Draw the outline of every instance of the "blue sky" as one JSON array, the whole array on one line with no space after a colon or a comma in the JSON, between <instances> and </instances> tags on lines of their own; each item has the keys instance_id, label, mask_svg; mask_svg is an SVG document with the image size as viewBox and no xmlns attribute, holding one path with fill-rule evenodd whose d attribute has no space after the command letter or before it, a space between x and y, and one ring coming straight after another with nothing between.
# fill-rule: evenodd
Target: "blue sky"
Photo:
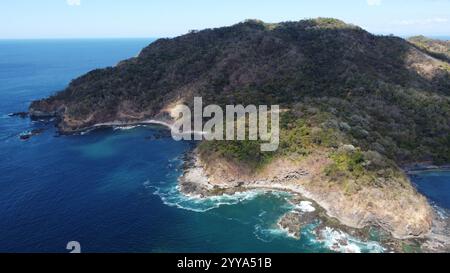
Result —
<instances>
[{"instance_id":1,"label":"blue sky","mask_svg":"<svg viewBox=\"0 0 450 273\"><path fill-rule=\"evenodd\" d=\"M276 22L318 17L333 17L361 26L371 32L379 34L393 34L401 36L420 34L432 36L450 36L450 0L282 0L0 0L0 39L31 38L98 38L121 37L170 37L183 34L190 30L230 25L250 18L263 20L267 22Z\"/></svg>"}]
</instances>

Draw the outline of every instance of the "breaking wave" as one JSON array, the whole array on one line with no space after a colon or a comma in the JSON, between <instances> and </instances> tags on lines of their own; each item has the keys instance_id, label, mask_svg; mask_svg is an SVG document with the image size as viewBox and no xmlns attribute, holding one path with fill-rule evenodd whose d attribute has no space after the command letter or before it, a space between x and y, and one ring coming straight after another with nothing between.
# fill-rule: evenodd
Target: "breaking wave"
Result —
<instances>
[{"instance_id":1,"label":"breaking wave","mask_svg":"<svg viewBox=\"0 0 450 273\"><path fill-rule=\"evenodd\" d=\"M143 184L148 188L153 190L153 194L159 196L165 205L178 208L195 212L205 212L224 206L234 205L255 199L256 197L265 193L263 190L258 190L238 193L231 195L214 196L205 198L190 197L181 193L178 186L172 186L168 187L151 185L149 182Z\"/></svg>"},{"instance_id":2,"label":"breaking wave","mask_svg":"<svg viewBox=\"0 0 450 273\"><path fill-rule=\"evenodd\" d=\"M328 227L323 228L325 229L320 230L315 234L309 237L313 243L317 243L334 252L347 253L383 253L385 250L379 243L375 242L364 242L358 239L351 236L345 232ZM307 232L310 234L315 232L312 230L307 230Z\"/></svg>"}]
</instances>

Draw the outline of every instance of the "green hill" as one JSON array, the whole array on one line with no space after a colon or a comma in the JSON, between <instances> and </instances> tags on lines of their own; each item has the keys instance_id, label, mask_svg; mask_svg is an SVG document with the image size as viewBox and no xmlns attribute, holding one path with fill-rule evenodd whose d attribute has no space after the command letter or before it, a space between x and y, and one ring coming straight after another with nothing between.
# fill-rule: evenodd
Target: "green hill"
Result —
<instances>
[{"instance_id":1,"label":"green hill","mask_svg":"<svg viewBox=\"0 0 450 273\"><path fill-rule=\"evenodd\" d=\"M378 201L374 194L357 195L365 190L383 189L392 202L392 215L401 214L405 207L423 214L410 219L420 219L411 224L402 219L393 220L375 209L367 220L384 226L401 237L424 234L430 229L430 212L425 200L415 192L399 166L416 162L450 163L450 64L448 60L448 46L438 45L424 38L413 38L409 42L398 37L373 35L362 29L335 19L320 18L309 20L272 24L251 20L228 27L197 31L172 39L160 39L143 49L138 57L121 62L117 66L93 71L75 80L64 90L47 99L32 102L29 113L34 117L57 116L60 132L70 133L85 129L95 124L115 121L134 122L161 117L170 106L177 102L192 103L193 96L202 96L205 104L278 104L287 111L282 114L281 148L275 153L261 153L256 142L203 142L198 149L206 163L224 159L238 166L242 166L249 174L258 173L277 159L284 158L301 161L319 155L328 159L318 178L317 189L332 188L353 200L360 200L369 212L371 203ZM400 231L392 227L399 223L409 225Z\"/></svg>"}]
</instances>

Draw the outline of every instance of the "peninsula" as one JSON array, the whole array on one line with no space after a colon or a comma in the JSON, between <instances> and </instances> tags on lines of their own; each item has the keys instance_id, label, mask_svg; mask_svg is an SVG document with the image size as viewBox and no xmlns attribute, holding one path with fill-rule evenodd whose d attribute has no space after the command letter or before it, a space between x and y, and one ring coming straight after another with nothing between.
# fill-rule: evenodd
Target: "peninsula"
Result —
<instances>
[{"instance_id":1,"label":"peninsula","mask_svg":"<svg viewBox=\"0 0 450 273\"><path fill-rule=\"evenodd\" d=\"M450 162L450 77L449 44L417 36L409 41L398 37L374 35L358 27L330 17L272 24L256 20L250 20L228 27L196 31L171 39L160 39L149 45L135 58L123 61L116 66L92 71L72 81L67 88L46 99L33 102L28 112L32 118L56 117L60 133L69 134L85 130L99 124L133 124L151 120L169 124L175 121L171 111L179 103L191 105L194 97L202 97L205 104L232 105L279 105L283 109L281 117L280 148L275 152L261 152L259 143L252 141L213 141L200 143L181 182L181 188L185 193L201 197L248 189L263 188L296 192L314 201L324 209L328 216L338 219L344 225L355 228L377 225L397 239L425 238L434 232L435 213L425 198L417 192L410 182L402 167L413 164L427 162L439 165Z\"/></svg>"}]
</instances>

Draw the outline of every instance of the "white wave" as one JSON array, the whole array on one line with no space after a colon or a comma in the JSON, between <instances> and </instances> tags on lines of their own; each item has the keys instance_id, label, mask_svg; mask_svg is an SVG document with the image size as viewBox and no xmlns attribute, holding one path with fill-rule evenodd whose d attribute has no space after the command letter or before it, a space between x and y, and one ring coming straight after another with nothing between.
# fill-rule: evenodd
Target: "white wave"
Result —
<instances>
[{"instance_id":1,"label":"white wave","mask_svg":"<svg viewBox=\"0 0 450 273\"><path fill-rule=\"evenodd\" d=\"M266 213L267 215L267 212L263 210L259 213L258 217L263 217Z\"/></svg>"},{"instance_id":2,"label":"white wave","mask_svg":"<svg viewBox=\"0 0 450 273\"><path fill-rule=\"evenodd\" d=\"M304 212L308 213L316 211L316 208L314 207L312 202L308 201L301 201L300 204L294 207L302 212Z\"/></svg>"},{"instance_id":3,"label":"white wave","mask_svg":"<svg viewBox=\"0 0 450 273\"><path fill-rule=\"evenodd\" d=\"M200 213L209 211L224 206L235 205L243 202L252 200L258 196L265 193L265 191L258 190L238 193L231 195L214 196L205 198L201 198L193 196L188 196L180 192L179 187L177 186L163 187L159 187L152 185L147 181L143 186L154 190L153 194L159 196L164 204L169 206Z\"/></svg>"},{"instance_id":4,"label":"white wave","mask_svg":"<svg viewBox=\"0 0 450 273\"><path fill-rule=\"evenodd\" d=\"M316 209L313 205L313 202L309 201L301 201L300 203L296 203L291 200L288 195L288 197L285 198L286 202L286 204L282 206L286 209L291 210L293 211L291 212L297 212L310 213L316 211Z\"/></svg>"},{"instance_id":5,"label":"white wave","mask_svg":"<svg viewBox=\"0 0 450 273\"><path fill-rule=\"evenodd\" d=\"M183 155L180 155L176 156L168 160L169 163L173 163L182 164L183 162Z\"/></svg>"},{"instance_id":6,"label":"white wave","mask_svg":"<svg viewBox=\"0 0 450 273\"><path fill-rule=\"evenodd\" d=\"M319 236L317 236L316 231L319 222L315 223L312 223L302 228L301 234L301 238L305 238L318 252L321 249L327 249L335 252L344 253L381 253L386 250L378 242L364 242L341 231L333 229L329 227L319 231ZM260 240L267 243L272 242L274 239L279 238L296 239L294 235L287 230L278 225L275 227L264 228L259 224L255 226L254 236ZM304 240L298 242L304 244Z\"/></svg>"},{"instance_id":7,"label":"white wave","mask_svg":"<svg viewBox=\"0 0 450 273\"><path fill-rule=\"evenodd\" d=\"M278 238L291 238L291 236L289 236L289 232L279 227L273 228L264 228L262 225L258 224L254 226L254 232L253 232L256 238L261 241L267 243L269 243Z\"/></svg>"},{"instance_id":8,"label":"white wave","mask_svg":"<svg viewBox=\"0 0 450 273\"><path fill-rule=\"evenodd\" d=\"M132 125L128 126L114 126L113 129L115 131L119 130L121 131L125 131L134 129L140 127L140 125Z\"/></svg>"},{"instance_id":9,"label":"white wave","mask_svg":"<svg viewBox=\"0 0 450 273\"><path fill-rule=\"evenodd\" d=\"M363 242L341 231L328 227L324 228L326 229L321 230L319 238L314 239L318 242L322 244L327 248L331 250L336 252L347 253L359 253L363 252L376 253L381 253L385 251L385 250L379 243L375 242Z\"/></svg>"},{"instance_id":10,"label":"white wave","mask_svg":"<svg viewBox=\"0 0 450 273\"><path fill-rule=\"evenodd\" d=\"M87 129L83 131L79 132L79 135L84 136L84 135L88 135L89 134L95 130L97 129L95 128L89 128L91 129Z\"/></svg>"},{"instance_id":11,"label":"white wave","mask_svg":"<svg viewBox=\"0 0 450 273\"><path fill-rule=\"evenodd\" d=\"M449 211L446 209L441 207L434 203L431 204L437 215L441 220L444 220L448 219L449 215Z\"/></svg>"}]
</instances>

